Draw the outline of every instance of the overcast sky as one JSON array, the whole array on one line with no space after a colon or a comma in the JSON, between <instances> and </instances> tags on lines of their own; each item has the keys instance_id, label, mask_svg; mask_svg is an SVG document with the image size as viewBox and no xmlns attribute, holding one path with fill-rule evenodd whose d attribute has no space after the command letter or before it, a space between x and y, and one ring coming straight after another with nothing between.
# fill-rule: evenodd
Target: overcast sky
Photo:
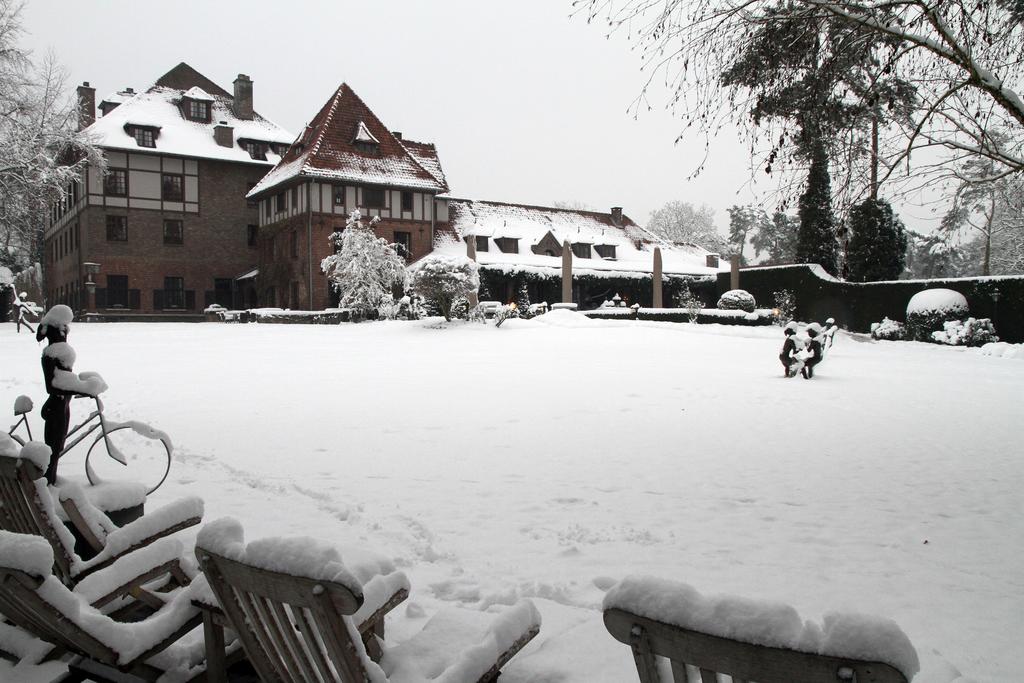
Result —
<instances>
[{"instance_id":1,"label":"overcast sky","mask_svg":"<svg viewBox=\"0 0 1024 683\"><path fill-rule=\"evenodd\" d=\"M705 153L702 138L674 142L682 127L662 108L665 92L655 92L654 109L635 116L627 111L644 83L638 57L624 37L605 38L603 27L572 16L570 0L399 0L315 2L177 0L173 2L29 0L24 16L27 34L24 43L39 55L51 48L68 70L70 86L90 80L99 98L124 87L144 88L182 60L228 90L239 72L252 77L256 110L297 135L341 82L348 82L387 126L410 138L436 143L454 196L546 205L558 200L582 202L599 211L621 205L633 219L645 224L651 211L674 199L713 206L720 232L728 230L727 207L757 200L749 185L749 155L733 136L715 139L705 172L695 180L686 180Z\"/></svg>"}]
</instances>

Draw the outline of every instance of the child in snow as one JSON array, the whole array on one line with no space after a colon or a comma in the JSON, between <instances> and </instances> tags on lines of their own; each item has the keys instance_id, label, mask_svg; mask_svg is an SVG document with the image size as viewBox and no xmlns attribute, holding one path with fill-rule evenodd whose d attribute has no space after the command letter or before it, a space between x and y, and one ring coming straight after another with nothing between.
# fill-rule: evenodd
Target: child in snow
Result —
<instances>
[{"instance_id":1,"label":"child in snow","mask_svg":"<svg viewBox=\"0 0 1024 683\"><path fill-rule=\"evenodd\" d=\"M813 369L823 359L822 346L819 336L821 335L821 326L817 323L811 323L806 330L808 337L807 347L809 355L805 361L800 374L806 379L813 378Z\"/></svg>"},{"instance_id":2,"label":"child in snow","mask_svg":"<svg viewBox=\"0 0 1024 683\"><path fill-rule=\"evenodd\" d=\"M797 324L794 322L789 322L784 329L785 340L779 358L784 367L784 376L789 377L795 376L796 371L795 368L798 363L797 352L797 346L795 342L795 336L797 332Z\"/></svg>"},{"instance_id":3,"label":"child in snow","mask_svg":"<svg viewBox=\"0 0 1024 683\"><path fill-rule=\"evenodd\" d=\"M824 330L822 334L823 338L822 344L823 346L823 351L826 349L830 349L833 343L834 334L839 330L834 318L830 317L824 322Z\"/></svg>"},{"instance_id":4,"label":"child in snow","mask_svg":"<svg viewBox=\"0 0 1024 683\"><path fill-rule=\"evenodd\" d=\"M75 394L54 386L54 377L58 371L71 372L75 359L75 352L66 340L73 317L73 311L66 305L56 305L49 310L40 321L36 334L37 342L47 338L49 343L42 353L42 365L45 385L48 397L41 409L41 415L44 420L44 441L51 450L50 462L45 474L47 481L51 485L55 483L57 463L65 444L70 423L70 400Z\"/></svg>"}]
</instances>

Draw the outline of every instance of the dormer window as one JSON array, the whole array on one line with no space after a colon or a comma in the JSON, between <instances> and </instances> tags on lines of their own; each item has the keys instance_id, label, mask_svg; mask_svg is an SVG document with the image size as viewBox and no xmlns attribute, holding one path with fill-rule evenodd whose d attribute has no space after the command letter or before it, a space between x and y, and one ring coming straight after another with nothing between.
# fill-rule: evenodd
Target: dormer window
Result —
<instances>
[{"instance_id":1,"label":"dormer window","mask_svg":"<svg viewBox=\"0 0 1024 683\"><path fill-rule=\"evenodd\" d=\"M156 127L144 126L138 126L126 125L125 129L128 134L135 138L138 147L155 148L155 141L158 129Z\"/></svg>"},{"instance_id":2,"label":"dormer window","mask_svg":"<svg viewBox=\"0 0 1024 683\"><path fill-rule=\"evenodd\" d=\"M193 100L186 100L186 109L187 119L194 121L208 123L210 120L210 102Z\"/></svg>"},{"instance_id":3,"label":"dormer window","mask_svg":"<svg viewBox=\"0 0 1024 683\"><path fill-rule=\"evenodd\" d=\"M572 243L571 248L574 255L579 258L591 258L591 244L585 243Z\"/></svg>"},{"instance_id":4,"label":"dormer window","mask_svg":"<svg viewBox=\"0 0 1024 683\"><path fill-rule=\"evenodd\" d=\"M359 121L353 140L353 144L357 151L367 154L371 154L376 155L380 153L380 145L379 141L369 130L364 121Z\"/></svg>"},{"instance_id":5,"label":"dormer window","mask_svg":"<svg viewBox=\"0 0 1024 683\"><path fill-rule=\"evenodd\" d=\"M477 252L487 252L489 249L489 241L487 236L475 236L475 247Z\"/></svg>"},{"instance_id":6,"label":"dormer window","mask_svg":"<svg viewBox=\"0 0 1024 683\"><path fill-rule=\"evenodd\" d=\"M519 253L518 244L519 240L516 238L500 237L495 239L495 243L499 250L504 253Z\"/></svg>"},{"instance_id":7,"label":"dormer window","mask_svg":"<svg viewBox=\"0 0 1024 683\"><path fill-rule=\"evenodd\" d=\"M256 141L247 140L243 143L246 151L252 159L259 160L266 160L266 150L264 144Z\"/></svg>"},{"instance_id":8,"label":"dormer window","mask_svg":"<svg viewBox=\"0 0 1024 683\"><path fill-rule=\"evenodd\" d=\"M613 245L595 245L594 248L600 257L605 259L614 260L616 259L616 247Z\"/></svg>"}]
</instances>

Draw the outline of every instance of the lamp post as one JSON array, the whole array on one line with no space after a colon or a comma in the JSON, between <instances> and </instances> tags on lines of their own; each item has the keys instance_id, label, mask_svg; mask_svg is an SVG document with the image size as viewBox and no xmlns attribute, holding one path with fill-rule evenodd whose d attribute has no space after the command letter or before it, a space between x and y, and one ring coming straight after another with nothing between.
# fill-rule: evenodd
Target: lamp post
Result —
<instances>
[{"instance_id":1,"label":"lamp post","mask_svg":"<svg viewBox=\"0 0 1024 683\"><path fill-rule=\"evenodd\" d=\"M998 288L994 288L991 293L991 295L993 302L993 317L992 322L998 331L998 302L1001 294Z\"/></svg>"},{"instance_id":2,"label":"lamp post","mask_svg":"<svg viewBox=\"0 0 1024 683\"><path fill-rule=\"evenodd\" d=\"M96 284L94 277L99 274L100 267L100 263L88 262L83 263L86 273L86 280L85 285L87 292L86 313L96 313L96 300L95 296Z\"/></svg>"}]
</instances>

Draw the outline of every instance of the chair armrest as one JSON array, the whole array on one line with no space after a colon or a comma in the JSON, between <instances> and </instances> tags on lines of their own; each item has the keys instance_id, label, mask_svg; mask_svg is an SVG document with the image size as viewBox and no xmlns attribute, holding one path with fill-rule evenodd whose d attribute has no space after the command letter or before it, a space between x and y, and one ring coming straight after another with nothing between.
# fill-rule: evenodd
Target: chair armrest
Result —
<instances>
[{"instance_id":1,"label":"chair armrest","mask_svg":"<svg viewBox=\"0 0 1024 683\"><path fill-rule=\"evenodd\" d=\"M204 509L202 498L187 496L141 517L108 535L103 550L89 561L81 563L76 569L76 578L84 577L113 563L120 557L150 544L159 539L201 522Z\"/></svg>"},{"instance_id":2,"label":"chair armrest","mask_svg":"<svg viewBox=\"0 0 1024 683\"><path fill-rule=\"evenodd\" d=\"M396 571L388 574L375 576L363 584L363 603L351 618L361 634L378 631L375 627L379 624L382 628L384 616L407 598L410 590L409 580L403 572ZM382 631L377 635L382 635Z\"/></svg>"},{"instance_id":3,"label":"chair armrest","mask_svg":"<svg viewBox=\"0 0 1024 683\"><path fill-rule=\"evenodd\" d=\"M94 607L99 608L120 597L131 594L138 598L136 589L164 574L171 574L180 579L183 574L181 567L181 560L183 549L182 543L176 539L165 538L157 541L150 545L119 557L106 567L94 571L77 583L73 591Z\"/></svg>"}]
</instances>

